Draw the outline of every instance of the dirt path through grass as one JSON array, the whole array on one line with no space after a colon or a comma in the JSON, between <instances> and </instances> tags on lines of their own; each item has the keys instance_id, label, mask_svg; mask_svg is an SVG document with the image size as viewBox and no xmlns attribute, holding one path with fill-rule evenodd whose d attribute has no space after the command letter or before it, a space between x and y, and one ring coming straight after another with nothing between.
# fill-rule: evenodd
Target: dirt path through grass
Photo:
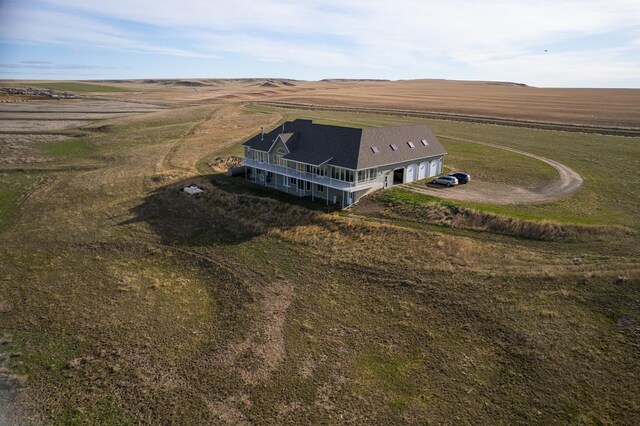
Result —
<instances>
[{"instance_id":1,"label":"dirt path through grass","mask_svg":"<svg viewBox=\"0 0 640 426\"><path fill-rule=\"evenodd\" d=\"M470 184L450 188L429 183L425 186L407 185L406 188L412 191L445 198L466 201L485 202L495 204L534 204L554 200L571 195L580 189L583 183L582 177L576 172L567 166L554 160L524 151L500 145L449 136L440 135L444 138L487 146L508 151L530 157L543 162L549 165L558 171L559 177L555 181L548 185L530 188L504 184L496 184L473 179Z\"/></svg>"}]
</instances>

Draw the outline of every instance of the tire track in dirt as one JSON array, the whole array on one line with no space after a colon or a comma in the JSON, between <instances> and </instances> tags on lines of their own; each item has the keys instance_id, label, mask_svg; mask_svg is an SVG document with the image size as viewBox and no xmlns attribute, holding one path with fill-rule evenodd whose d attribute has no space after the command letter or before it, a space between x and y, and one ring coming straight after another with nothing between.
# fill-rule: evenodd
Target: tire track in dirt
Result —
<instances>
[{"instance_id":1,"label":"tire track in dirt","mask_svg":"<svg viewBox=\"0 0 640 426\"><path fill-rule=\"evenodd\" d=\"M201 125L214 117L216 113L221 107L217 106L203 119L195 123L179 138L178 138L158 164L156 169L157 173L162 173L167 170L171 170L173 171L180 170L186 172L191 172L192 169L174 164L173 160L182 142L190 136L194 134Z\"/></svg>"},{"instance_id":2,"label":"tire track in dirt","mask_svg":"<svg viewBox=\"0 0 640 426\"><path fill-rule=\"evenodd\" d=\"M414 192L451 199L466 201L486 202L492 204L532 204L550 201L569 196L575 193L582 187L583 179L576 171L557 161L521 150L491 143L443 135L439 135L443 138L482 145L515 153L529 157L548 164L558 172L559 176L555 181L548 185L534 188L526 188L513 185L488 183L476 180L472 180L471 184L452 188L429 184L422 188L403 184L404 188Z\"/></svg>"},{"instance_id":3,"label":"tire track in dirt","mask_svg":"<svg viewBox=\"0 0 640 426\"><path fill-rule=\"evenodd\" d=\"M156 172L160 174L164 173L173 175L178 174L185 176L191 176L198 173L198 163L204 159L217 153L223 155L248 137L258 132L261 127L269 127L276 124L282 117L278 114L272 114L260 116L249 116L237 105L216 105L212 111L203 119L193 124L188 131L173 143L164 157L158 164Z\"/></svg>"},{"instance_id":4,"label":"tire track in dirt","mask_svg":"<svg viewBox=\"0 0 640 426\"><path fill-rule=\"evenodd\" d=\"M286 357L286 351L285 340L283 332L287 316L287 311L293 299L294 293L294 287L289 281L274 281L264 286L261 290L263 295L262 306L262 315L255 323L244 341L237 343L231 343L219 354L216 362L239 375L245 385L255 386L270 380L273 373L284 361ZM241 392L220 400L206 399L208 409L225 424L248 424L243 412L252 404L249 398L245 393ZM244 365L248 359L250 364Z\"/></svg>"},{"instance_id":5,"label":"tire track in dirt","mask_svg":"<svg viewBox=\"0 0 640 426\"><path fill-rule=\"evenodd\" d=\"M263 295L263 314L261 320L257 322L245 340L239 343L229 345L222 355L222 363L228 367L237 369L245 384L254 385L269 379L271 375L279 366L286 356L283 329L285 324L287 310L293 298L294 292L293 286L288 281L277 281L268 284L262 289ZM242 358L248 353L258 360L251 370L238 365L238 360Z\"/></svg>"}]
</instances>

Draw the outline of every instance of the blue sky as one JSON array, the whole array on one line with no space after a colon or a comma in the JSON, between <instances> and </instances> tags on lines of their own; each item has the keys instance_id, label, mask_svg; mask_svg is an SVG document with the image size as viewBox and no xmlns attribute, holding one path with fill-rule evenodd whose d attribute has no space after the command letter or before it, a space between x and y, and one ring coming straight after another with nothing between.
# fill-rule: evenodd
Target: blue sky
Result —
<instances>
[{"instance_id":1,"label":"blue sky","mask_svg":"<svg viewBox=\"0 0 640 426\"><path fill-rule=\"evenodd\" d=\"M162 0L0 0L0 78L41 79L201 78L238 77L277 77L310 80L329 78L373 78L396 79L433 78L511 81L546 87L640 87L640 0L473 1L390 0L300 0L296 1L254 0L215 1L197 0L166 1Z\"/></svg>"}]
</instances>

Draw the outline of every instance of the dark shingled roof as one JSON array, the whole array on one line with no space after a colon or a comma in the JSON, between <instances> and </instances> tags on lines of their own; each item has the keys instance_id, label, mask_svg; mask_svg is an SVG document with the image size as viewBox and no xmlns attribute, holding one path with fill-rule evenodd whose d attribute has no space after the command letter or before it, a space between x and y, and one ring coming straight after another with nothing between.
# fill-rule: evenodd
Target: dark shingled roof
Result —
<instances>
[{"instance_id":1,"label":"dark shingled roof","mask_svg":"<svg viewBox=\"0 0 640 426\"><path fill-rule=\"evenodd\" d=\"M432 131L425 125L415 125L360 129L326 125L314 124L309 120L298 120L284 123L284 129L280 126L265 134L263 139L260 133L247 141L242 145L261 151L269 151L279 135L291 153L283 155L283 158L315 165L326 163L333 165L353 169L362 169L409 161L446 154L446 152ZM394 144L399 148L394 151L389 145ZM379 152L374 154L372 147L377 147ZM414 148L409 147L408 142L413 142ZM427 141L426 147L421 141Z\"/></svg>"}]
</instances>

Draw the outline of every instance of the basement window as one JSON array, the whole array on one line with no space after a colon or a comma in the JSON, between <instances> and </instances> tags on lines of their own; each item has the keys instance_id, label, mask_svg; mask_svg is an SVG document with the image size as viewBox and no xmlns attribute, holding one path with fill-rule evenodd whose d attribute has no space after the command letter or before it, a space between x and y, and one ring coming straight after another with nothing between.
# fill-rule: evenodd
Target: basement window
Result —
<instances>
[{"instance_id":1,"label":"basement window","mask_svg":"<svg viewBox=\"0 0 640 426\"><path fill-rule=\"evenodd\" d=\"M398 146L395 144L390 144L391 149L394 151L398 150Z\"/></svg>"},{"instance_id":2,"label":"basement window","mask_svg":"<svg viewBox=\"0 0 640 426\"><path fill-rule=\"evenodd\" d=\"M376 154L380 152L378 148L374 146L371 147L372 152Z\"/></svg>"},{"instance_id":3,"label":"basement window","mask_svg":"<svg viewBox=\"0 0 640 426\"><path fill-rule=\"evenodd\" d=\"M421 144L422 142L423 146L427 146L429 145L427 141L425 140L421 140Z\"/></svg>"},{"instance_id":4,"label":"basement window","mask_svg":"<svg viewBox=\"0 0 640 426\"><path fill-rule=\"evenodd\" d=\"M408 143L407 141L407 145L411 148L415 148L415 146L413 142L409 141Z\"/></svg>"}]
</instances>

